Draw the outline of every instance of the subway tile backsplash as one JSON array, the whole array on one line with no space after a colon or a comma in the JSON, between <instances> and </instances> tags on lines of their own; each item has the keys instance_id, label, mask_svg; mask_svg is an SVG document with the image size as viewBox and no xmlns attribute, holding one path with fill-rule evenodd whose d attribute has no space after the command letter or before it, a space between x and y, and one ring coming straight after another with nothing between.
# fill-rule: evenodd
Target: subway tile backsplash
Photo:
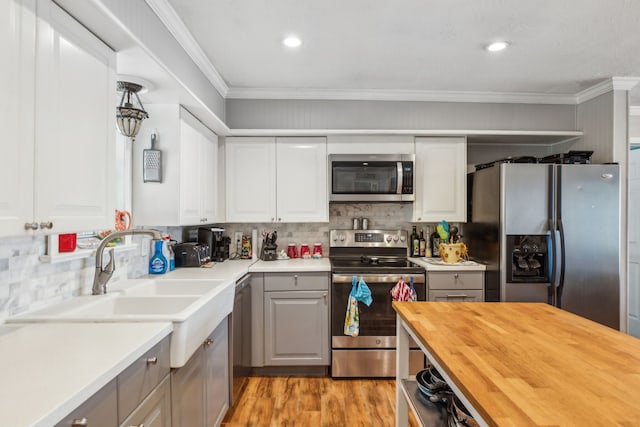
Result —
<instances>
[{"instance_id":1,"label":"subway tile backsplash","mask_svg":"<svg viewBox=\"0 0 640 427\"><path fill-rule=\"evenodd\" d=\"M45 237L29 237L0 238L0 323L8 317L24 311L37 308L79 295L90 294L95 266L94 257L52 264L44 263L38 258L45 252ZM257 229L259 238L261 230L278 231L278 249L286 248L289 243L308 244L321 243L325 254L329 252L329 229L351 229L353 217L365 217L369 219L369 229L401 229L410 230L413 204L409 203L332 203L329 208L330 218L329 223L232 223L220 224L225 230L225 234L233 237L235 231L241 231L246 235L250 236L253 229ZM138 278L147 274L148 255L141 255L140 249L116 254L116 269L110 283L127 278ZM161 230L179 241L183 241L188 233L181 227L166 227ZM235 254L235 248L232 242L231 254Z\"/></svg>"}]
</instances>

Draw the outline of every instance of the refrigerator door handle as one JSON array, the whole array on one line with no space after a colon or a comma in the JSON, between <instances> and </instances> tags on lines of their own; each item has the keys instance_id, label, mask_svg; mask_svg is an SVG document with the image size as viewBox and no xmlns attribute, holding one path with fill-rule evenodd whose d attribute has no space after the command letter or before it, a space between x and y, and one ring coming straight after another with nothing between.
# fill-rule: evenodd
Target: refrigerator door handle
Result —
<instances>
[{"instance_id":1,"label":"refrigerator door handle","mask_svg":"<svg viewBox=\"0 0 640 427\"><path fill-rule=\"evenodd\" d=\"M556 293L557 283L556 284L557 258L556 254L557 248L557 234L555 228L555 223L550 219L548 223L547 239L548 249L548 253L549 273L548 299L547 304L554 305L556 297Z\"/></svg>"},{"instance_id":2,"label":"refrigerator door handle","mask_svg":"<svg viewBox=\"0 0 640 427\"><path fill-rule=\"evenodd\" d=\"M564 284L565 268L565 241L564 230L563 226L562 219L558 219L558 226L560 246L559 252L560 256L560 270L559 279L556 290L556 307L562 308L561 300L563 289Z\"/></svg>"}]
</instances>

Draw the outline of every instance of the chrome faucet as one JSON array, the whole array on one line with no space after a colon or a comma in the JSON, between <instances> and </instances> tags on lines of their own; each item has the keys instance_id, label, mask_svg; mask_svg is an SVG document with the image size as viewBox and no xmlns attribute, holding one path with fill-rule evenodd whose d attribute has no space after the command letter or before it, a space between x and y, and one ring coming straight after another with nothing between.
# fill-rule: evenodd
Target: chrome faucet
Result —
<instances>
[{"instance_id":1,"label":"chrome faucet","mask_svg":"<svg viewBox=\"0 0 640 427\"><path fill-rule=\"evenodd\" d=\"M152 236L154 240L162 240L162 235L159 230L147 229L135 229L129 230L115 231L107 235L101 242L96 251L96 257L95 261L96 265L92 291L92 295L106 294L106 285L115 270L115 260L113 250L109 251L110 258L104 270L102 266L102 259L104 250L109 242L117 238L129 235L134 235L143 234Z\"/></svg>"}]
</instances>

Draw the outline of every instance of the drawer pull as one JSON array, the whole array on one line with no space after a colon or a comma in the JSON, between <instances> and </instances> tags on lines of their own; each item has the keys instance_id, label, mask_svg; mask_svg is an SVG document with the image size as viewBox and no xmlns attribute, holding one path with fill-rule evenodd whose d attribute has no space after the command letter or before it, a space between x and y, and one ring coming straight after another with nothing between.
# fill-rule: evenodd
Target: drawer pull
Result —
<instances>
[{"instance_id":1,"label":"drawer pull","mask_svg":"<svg viewBox=\"0 0 640 427\"><path fill-rule=\"evenodd\" d=\"M90 424L88 424L88 419L84 417L80 419L74 419L72 422L71 427L86 427Z\"/></svg>"},{"instance_id":2,"label":"drawer pull","mask_svg":"<svg viewBox=\"0 0 640 427\"><path fill-rule=\"evenodd\" d=\"M146 359L146 364L149 365L153 365L157 364L158 360L157 357L150 357Z\"/></svg>"},{"instance_id":3,"label":"drawer pull","mask_svg":"<svg viewBox=\"0 0 640 427\"><path fill-rule=\"evenodd\" d=\"M458 279L459 278L459 274L457 273L455 273L454 276L455 279Z\"/></svg>"},{"instance_id":4,"label":"drawer pull","mask_svg":"<svg viewBox=\"0 0 640 427\"><path fill-rule=\"evenodd\" d=\"M213 344L213 339L209 338L207 338L204 343L205 346L207 347Z\"/></svg>"},{"instance_id":5,"label":"drawer pull","mask_svg":"<svg viewBox=\"0 0 640 427\"><path fill-rule=\"evenodd\" d=\"M144 424L142 423L138 425L132 425L129 427L144 427Z\"/></svg>"},{"instance_id":6,"label":"drawer pull","mask_svg":"<svg viewBox=\"0 0 640 427\"><path fill-rule=\"evenodd\" d=\"M468 296L465 294L450 294L452 295L447 295L447 298L465 298Z\"/></svg>"}]
</instances>

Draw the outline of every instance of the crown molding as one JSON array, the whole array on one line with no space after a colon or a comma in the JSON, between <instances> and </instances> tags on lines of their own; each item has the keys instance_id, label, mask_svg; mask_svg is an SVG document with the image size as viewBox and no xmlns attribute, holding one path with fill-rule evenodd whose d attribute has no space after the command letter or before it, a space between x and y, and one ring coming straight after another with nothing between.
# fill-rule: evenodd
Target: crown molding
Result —
<instances>
[{"instance_id":1,"label":"crown molding","mask_svg":"<svg viewBox=\"0 0 640 427\"><path fill-rule=\"evenodd\" d=\"M213 65L171 5L168 0L145 0L146 2L184 49L207 78L221 95L225 98L229 90L228 86L217 70Z\"/></svg>"},{"instance_id":2,"label":"crown molding","mask_svg":"<svg viewBox=\"0 0 640 427\"><path fill-rule=\"evenodd\" d=\"M595 98L603 94L616 90L630 90L636 86L640 82L640 78L636 77L612 77L588 88L580 92L575 95L576 104L580 104Z\"/></svg>"},{"instance_id":3,"label":"crown molding","mask_svg":"<svg viewBox=\"0 0 640 427\"><path fill-rule=\"evenodd\" d=\"M230 87L226 99L264 99L351 100L400 101L464 102L483 103L521 103L544 104L575 104L575 97L570 94L512 93L486 92L442 91L379 90L373 89L367 90L292 89L288 88L277 89L270 88L242 88Z\"/></svg>"}]
</instances>

